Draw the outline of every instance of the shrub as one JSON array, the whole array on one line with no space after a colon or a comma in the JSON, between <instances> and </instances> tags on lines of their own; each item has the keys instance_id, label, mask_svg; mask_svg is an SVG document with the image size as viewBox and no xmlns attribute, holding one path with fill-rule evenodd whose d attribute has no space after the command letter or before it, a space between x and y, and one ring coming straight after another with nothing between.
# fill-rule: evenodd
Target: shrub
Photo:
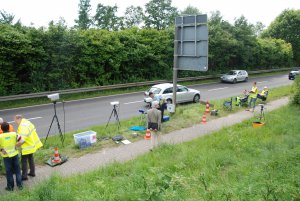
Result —
<instances>
[{"instance_id":1,"label":"shrub","mask_svg":"<svg viewBox=\"0 0 300 201\"><path fill-rule=\"evenodd\" d=\"M293 87L293 92L292 103L298 105L300 105L300 76L296 76L296 79L294 80Z\"/></svg>"}]
</instances>

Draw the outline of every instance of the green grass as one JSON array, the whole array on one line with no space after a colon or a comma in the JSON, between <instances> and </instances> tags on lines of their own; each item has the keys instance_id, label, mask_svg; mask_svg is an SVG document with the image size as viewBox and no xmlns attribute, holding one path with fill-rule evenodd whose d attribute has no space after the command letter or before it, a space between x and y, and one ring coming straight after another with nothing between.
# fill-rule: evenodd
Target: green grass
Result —
<instances>
[{"instance_id":1,"label":"green grass","mask_svg":"<svg viewBox=\"0 0 300 201\"><path fill-rule=\"evenodd\" d=\"M84 99L89 98L105 96L112 95L129 93L136 92L141 92L146 90L150 87L148 86L143 86L139 87L135 87L119 89L107 90L91 92L78 93L74 94L69 94L61 95L60 99L66 101ZM19 100L6 101L0 102L0 110L3 109L15 108L29 106L44 104L48 104L51 103L49 99L45 97L41 97L39 98L33 98L29 99ZM180 84L185 85L203 84L219 82L219 78L215 79L202 80L194 81L190 81L180 82ZM271 72L273 73L268 73L256 74L250 77L255 77L268 76L282 74L283 72Z\"/></svg>"},{"instance_id":2,"label":"green grass","mask_svg":"<svg viewBox=\"0 0 300 201\"><path fill-rule=\"evenodd\" d=\"M108 166L85 174L64 178L56 176L32 188L16 194L9 194L0 199L11 200L196 200L299 200L300 194L300 137L299 133L300 127L299 120L300 108L292 105L288 105L266 114L266 125L260 128L252 128L253 118L195 140L177 145L161 145L152 152L125 163L115 163ZM273 94L277 94L276 90L272 90Z\"/></svg>"}]
</instances>

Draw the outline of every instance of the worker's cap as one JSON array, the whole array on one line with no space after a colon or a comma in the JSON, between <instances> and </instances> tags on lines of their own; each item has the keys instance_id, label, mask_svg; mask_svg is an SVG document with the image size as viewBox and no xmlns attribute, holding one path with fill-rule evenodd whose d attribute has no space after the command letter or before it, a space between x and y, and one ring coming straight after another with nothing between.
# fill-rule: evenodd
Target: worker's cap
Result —
<instances>
[{"instance_id":1,"label":"worker's cap","mask_svg":"<svg viewBox=\"0 0 300 201\"><path fill-rule=\"evenodd\" d=\"M264 85L264 89L267 89L269 87L265 86Z\"/></svg>"},{"instance_id":2,"label":"worker's cap","mask_svg":"<svg viewBox=\"0 0 300 201\"><path fill-rule=\"evenodd\" d=\"M152 104L152 108L154 108L158 107L159 103L158 101L153 101Z\"/></svg>"}]
</instances>

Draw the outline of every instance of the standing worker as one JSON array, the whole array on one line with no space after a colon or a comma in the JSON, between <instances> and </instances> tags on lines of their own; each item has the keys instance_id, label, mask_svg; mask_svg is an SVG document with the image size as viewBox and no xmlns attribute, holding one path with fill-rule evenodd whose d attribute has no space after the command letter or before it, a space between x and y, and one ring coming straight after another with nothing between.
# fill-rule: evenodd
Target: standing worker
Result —
<instances>
[{"instance_id":1,"label":"standing worker","mask_svg":"<svg viewBox=\"0 0 300 201\"><path fill-rule=\"evenodd\" d=\"M16 183L18 187L20 190L23 188L22 183L20 166L19 165L19 161L18 152L15 148L21 146L24 142L24 141L20 135L18 135L14 132L9 132L9 125L7 122L3 122L2 124L1 122L1 129L3 130L3 134L0 135L0 148L1 154L3 158L6 172L7 186L5 189L8 191L13 191L14 187L14 183L13 172L15 172L16 176Z\"/></svg>"},{"instance_id":2,"label":"standing worker","mask_svg":"<svg viewBox=\"0 0 300 201\"><path fill-rule=\"evenodd\" d=\"M248 109L249 107L248 111L250 111L251 107L252 104L252 112L254 112L254 110L256 102L258 91L258 89L256 85L256 82L253 82L253 85L251 91L250 90L249 95L250 101L249 99Z\"/></svg>"},{"instance_id":3,"label":"standing worker","mask_svg":"<svg viewBox=\"0 0 300 201\"><path fill-rule=\"evenodd\" d=\"M159 103L158 101L153 101L151 107L152 107L151 109L147 111L147 121L148 123L147 128L152 130L156 132L156 134L151 137L151 151L154 146L157 140L157 144L159 144L159 139L158 133L157 131L161 129L161 112L159 109L158 111Z\"/></svg>"},{"instance_id":4,"label":"standing worker","mask_svg":"<svg viewBox=\"0 0 300 201\"><path fill-rule=\"evenodd\" d=\"M4 119L0 117L0 134L4 133L3 132L1 128L1 124L5 121L2 120ZM13 127L10 123L9 125L9 132L14 132L14 128Z\"/></svg>"},{"instance_id":5,"label":"standing worker","mask_svg":"<svg viewBox=\"0 0 300 201\"><path fill-rule=\"evenodd\" d=\"M36 134L36 129L34 125L28 120L24 118L20 115L16 115L14 119L15 123L18 125L17 134L21 135L25 141L25 143L21 146L22 150L22 155L21 159L22 167L22 180L26 180L28 179L28 175L34 177L35 177L35 166L33 154L41 147L43 146L43 145L39 138L37 132ZM29 163L30 171L28 174L28 164L26 163Z\"/></svg>"}]
</instances>

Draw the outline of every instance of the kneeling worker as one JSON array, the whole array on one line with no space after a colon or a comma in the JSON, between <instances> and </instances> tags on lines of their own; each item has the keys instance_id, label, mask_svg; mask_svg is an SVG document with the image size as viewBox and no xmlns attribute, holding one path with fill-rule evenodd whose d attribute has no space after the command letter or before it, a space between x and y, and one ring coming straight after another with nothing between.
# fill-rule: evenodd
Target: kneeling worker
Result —
<instances>
[{"instance_id":1,"label":"kneeling worker","mask_svg":"<svg viewBox=\"0 0 300 201\"><path fill-rule=\"evenodd\" d=\"M13 191L14 187L14 183L13 172L15 172L16 176L16 183L19 189L22 189L22 185L21 170L20 171L18 152L16 149L16 145L18 147L22 145L25 141L23 140L21 136L18 135L14 132L9 132L9 125L6 121L1 124L1 129L2 129L4 133L0 135L0 149L3 159L6 171L7 186L5 189L8 191Z\"/></svg>"},{"instance_id":2,"label":"kneeling worker","mask_svg":"<svg viewBox=\"0 0 300 201\"><path fill-rule=\"evenodd\" d=\"M262 99L260 100L265 101L267 97L268 93L268 89L267 86L265 86L261 93L257 95L257 98Z\"/></svg>"},{"instance_id":3,"label":"kneeling worker","mask_svg":"<svg viewBox=\"0 0 300 201\"><path fill-rule=\"evenodd\" d=\"M159 106L159 102L157 101L153 101L151 107L152 107L151 109L147 111L147 121L148 123L147 128L153 130L153 131L157 131L161 129L161 112L162 111L158 110ZM155 141L157 141L157 145L159 140L157 134L151 137L151 140L152 148L154 147Z\"/></svg>"}]
</instances>

